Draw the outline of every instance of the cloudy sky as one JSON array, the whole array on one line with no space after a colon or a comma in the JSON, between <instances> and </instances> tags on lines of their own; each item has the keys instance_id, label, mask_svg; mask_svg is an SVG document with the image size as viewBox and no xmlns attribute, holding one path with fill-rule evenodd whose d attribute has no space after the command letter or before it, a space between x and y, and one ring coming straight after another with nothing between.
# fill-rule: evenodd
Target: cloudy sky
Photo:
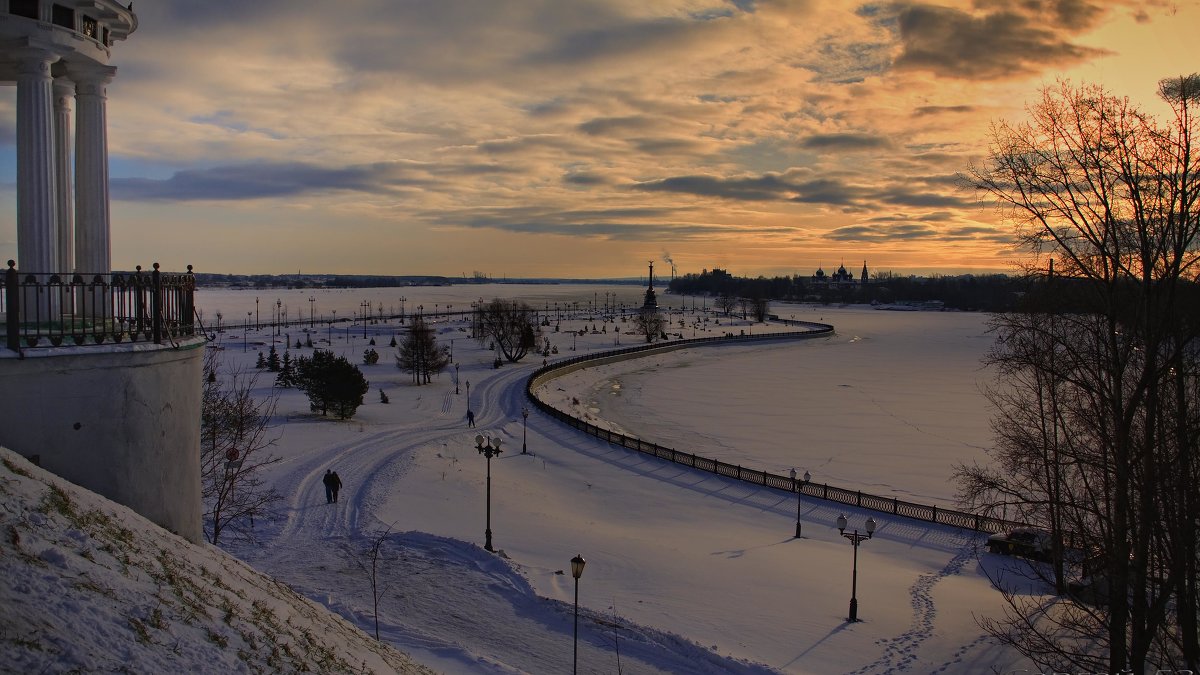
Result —
<instances>
[{"instance_id":1,"label":"cloudy sky","mask_svg":"<svg viewBox=\"0 0 1200 675\"><path fill-rule=\"evenodd\" d=\"M1061 78L1100 83L1161 113L1154 95L1157 79L1199 70L1200 1L996 0L860 3L841 0L311 0L150 0L136 4L140 26L113 50L118 73L108 92L114 268L159 261L168 269L245 273L489 274L495 277L636 277L649 260L673 259L680 273L721 266L739 275L810 273L819 265L915 272L1007 271L1015 258L1007 226L955 178L986 152L990 123L1017 119L1042 86ZM0 88L0 256L15 257L15 86Z\"/></svg>"}]
</instances>

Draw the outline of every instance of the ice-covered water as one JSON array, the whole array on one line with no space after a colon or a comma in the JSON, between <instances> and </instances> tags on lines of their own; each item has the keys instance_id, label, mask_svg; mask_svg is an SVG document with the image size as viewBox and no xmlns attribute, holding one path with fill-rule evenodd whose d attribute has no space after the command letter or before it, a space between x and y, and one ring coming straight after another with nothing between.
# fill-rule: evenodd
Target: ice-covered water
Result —
<instances>
[{"instance_id":1,"label":"ice-covered water","mask_svg":"<svg viewBox=\"0 0 1200 675\"><path fill-rule=\"evenodd\" d=\"M803 341L690 349L626 362L579 375L567 389L581 388L588 393L584 408L633 435L729 463L785 473L792 467L812 474L814 481L917 501L949 505L955 495L951 477L956 463L986 461L984 450L990 445L989 410L983 390L993 375L980 363L993 339L986 329L987 316L978 313L877 311L873 310L777 306L780 315L830 323L838 330L833 337Z\"/></svg>"},{"instance_id":2,"label":"ice-covered water","mask_svg":"<svg viewBox=\"0 0 1200 675\"><path fill-rule=\"evenodd\" d=\"M568 303L586 312L591 307L619 306L623 303L628 307L641 306L645 289L639 285L605 284L461 284L445 286L411 286L387 288L341 289L263 289L210 287L197 289L196 303L207 326L215 324L217 311L221 313L223 325L243 325L248 317L251 322L270 323L275 312L283 314L291 321L310 319L317 323L335 318L347 319L362 315L366 302L372 315L414 314L421 308L424 313L469 311L471 302L496 298L518 298L541 310L566 310ZM680 297L663 298L663 304L678 308L683 301Z\"/></svg>"}]
</instances>

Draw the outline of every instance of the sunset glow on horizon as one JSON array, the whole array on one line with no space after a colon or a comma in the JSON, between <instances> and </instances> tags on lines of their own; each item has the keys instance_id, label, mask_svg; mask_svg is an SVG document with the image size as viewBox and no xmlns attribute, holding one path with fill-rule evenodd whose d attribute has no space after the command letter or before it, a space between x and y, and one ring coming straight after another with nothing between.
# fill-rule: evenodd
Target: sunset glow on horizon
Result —
<instances>
[{"instance_id":1,"label":"sunset glow on horizon","mask_svg":"<svg viewBox=\"0 0 1200 675\"><path fill-rule=\"evenodd\" d=\"M914 273L1009 272L1026 254L1013 249L1012 228L957 177L986 156L992 122L1022 119L1024 107L1059 79L1102 85L1162 117L1170 113L1155 97L1158 80L1200 71L1200 2L1107 2L1091 0L847 3L836 0L560 0L314 3L165 0L137 4L138 29L111 49L118 73L107 89L113 269L159 261L166 268L222 273L293 273L594 278L639 276L648 260L672 259L681 274L720 266L739 276L810 274L819 266ZM0 89L0 257L16 258L15 86Z\"/></svg>"}]
</instances>

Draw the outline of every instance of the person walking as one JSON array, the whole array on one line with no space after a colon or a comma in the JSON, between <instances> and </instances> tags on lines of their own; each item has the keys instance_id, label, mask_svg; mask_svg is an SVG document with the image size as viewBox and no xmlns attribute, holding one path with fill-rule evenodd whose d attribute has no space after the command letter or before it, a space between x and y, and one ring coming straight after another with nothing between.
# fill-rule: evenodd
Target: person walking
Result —
<instances>
[{"instance_id":1,"label":"person walking","mask_svg":"<svg viewBox=\"0 0 1200 675\"><path fill-rule=\"evenodd\" d=\"M323 483L325 487L327 503L334 503L334 492L333 481L334 475L331 470L327 470L323 478Z\"/></svg>"},{"instance_id":2,"label":"person walking","mask_svg":"<svg viewBox=\"0 0 1200 675\"><path fill-rule=\"evenodd\" d=\"M338 503L338 497L341 486L342 488L342 483L336 471L334 471L331 476L332 494L333 503Z\"/></svg>"},{"instance_id":3,"label":"person walking","mask_svg":"<svg viewBox=\"0 0 1200 675\"><path fill-rule=\"evenodd\" d=\"M468 409L467 416L468 428L475 428L475 419L474 412Z\"/></svg>"}]
</instances>

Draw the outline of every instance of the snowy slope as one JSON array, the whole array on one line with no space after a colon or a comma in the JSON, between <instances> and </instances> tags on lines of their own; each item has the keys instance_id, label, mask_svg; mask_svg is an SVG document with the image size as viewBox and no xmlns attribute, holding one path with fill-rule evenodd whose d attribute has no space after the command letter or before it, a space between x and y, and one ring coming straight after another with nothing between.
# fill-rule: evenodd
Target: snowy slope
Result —
<instances>
[{"instance_id":1,"label":"snowy slope","mask_svg":"<svg viewBox=\"0 0 1200 675\"><path fill-rule=\"evenodd\" d=\"M384 643L375 642L357 628L214 547L193 545L120 506L44 471L9 450L0 448L0 573L6 582L0 587L0 673L111 672L160 673L316 672L327 673L431 673Z\"/></svg>"}]
</instances>

